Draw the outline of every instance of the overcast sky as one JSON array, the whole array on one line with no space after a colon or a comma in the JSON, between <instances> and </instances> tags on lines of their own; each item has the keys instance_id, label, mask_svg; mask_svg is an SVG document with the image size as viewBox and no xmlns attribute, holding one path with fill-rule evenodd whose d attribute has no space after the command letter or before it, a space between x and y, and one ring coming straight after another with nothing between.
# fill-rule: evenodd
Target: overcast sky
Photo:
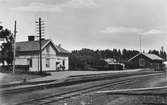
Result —
<instances>
[{"instance_id":1,"label":"overcast sky","mask_svg":"<svg viewBox=\"0 0 167 105\"><path fill-rule=\"evenodd\" d=\"M164 46L167 50L167 0L0 0L0 18L1 24L7 28L11 29L13 31L14 20L17 20L17 41L22 41L27 40L27 35L36 35L35 26L35 22L40 16L45 22L45 37L53 40L55 44L61 43L63 47L69 50L79 49L83 48L100 49L126 48L139 50L139 35L142 35L142 48L146 50L151 49L160 49L161 46Z\"/></svg>"}]
</instances>

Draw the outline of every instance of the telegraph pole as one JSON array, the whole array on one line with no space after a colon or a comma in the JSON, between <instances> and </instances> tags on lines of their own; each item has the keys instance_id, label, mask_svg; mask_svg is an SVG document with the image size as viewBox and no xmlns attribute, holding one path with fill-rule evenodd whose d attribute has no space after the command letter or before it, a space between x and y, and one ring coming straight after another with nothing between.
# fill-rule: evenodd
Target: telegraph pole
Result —
<instances>
[{"instance_id":1,"label":"telegraph pole","mask_svg":"<svg viewBox=\"0 0 167 105\"><path fill-rule=\"evenodd\" d=\"M39 71L41 75L43 71L42 68L42 42L41 44L42 40L42 34L44 34L43 30L44 32L43 28L45 28L43 26L44 24L42 20L41 19L40 17L37 22L36 20L37 26L38 29L37 29L39 36L38 35L39 39L39 57L40 55L39 60L40 67L39 68L40 70Z\"/></svg>"},{"instance_id":2,"label":"telegraph pole","mask_svg":"<svg viewBox=\"0 0 167 105\"><path fill-rule=\"evenodd\" d=\"M13 73L15 73L15 62L16 56L15 58L16 54L16 35L17 31L16 26L16 20L14 23L14 35L13 48Z\"/></svg>"},{"instance_id":3,"label":"telegraph pole","mask_svg":"<svg viewBox=\"0 0 167 105\"><path fill-rule=\"evenodd\" d=\"M41 18L39 18L39 39L40 49L39 53L40 51L40 74L42 74L42 50L41 46L42 48L41 41Z\"/></svg>"},{"instance_id":4,"label":"telegraph pole","mask_svg":"<svg viewBox=\"0 0 167 105\"><path fill-rule=\"evenodd\" d=\"M141 39L142 41L141 37L143 36L139 35L140 47L140 53L142 53L142 46L141 48L142 44L142 43Z\"/></svg>"}]
</instances>

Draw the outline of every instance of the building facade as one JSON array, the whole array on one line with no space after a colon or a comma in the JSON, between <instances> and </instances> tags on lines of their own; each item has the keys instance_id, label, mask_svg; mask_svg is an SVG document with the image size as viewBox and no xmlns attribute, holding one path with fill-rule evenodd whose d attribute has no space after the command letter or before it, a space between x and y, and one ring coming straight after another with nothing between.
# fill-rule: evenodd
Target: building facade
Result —
<instances>
[{"instance_id":1,"label":"building facade","mask_svg":"<svg viewBox=\"0 0 167 105\"><path fill-rule=\"evenodd\" d=\"M64 49L59 45L58 46L54 44L51 40L44 40L44 38L41 42L42 46L42 70L45 71L51 71L68 70L69 68L69 56L68 58L69 53L68 51ZM28 65L30 71L36 72L40 70L39 49L39 41L37 40L29 40L31 41L17 42L16 45L16 57L15 64L18 65Z\"/></svg>"}]
</instances>

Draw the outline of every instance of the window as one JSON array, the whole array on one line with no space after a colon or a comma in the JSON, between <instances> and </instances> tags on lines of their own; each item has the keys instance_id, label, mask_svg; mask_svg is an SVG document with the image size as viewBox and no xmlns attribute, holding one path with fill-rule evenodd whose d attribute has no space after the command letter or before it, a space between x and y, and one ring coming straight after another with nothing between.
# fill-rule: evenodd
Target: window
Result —
<instances>
[{"instance_id":1,"label":"window","mask_svg":"<svg viewBox=\"0 0 167 105\"><path fill-rule=\"evenodd\" d=\"M46 51L48 55L50 51L50 47L48 46L47 45L46 50Z\"/></svg>"},{"instance_id":2,"label":"window","mask_svg":"<svg viewBox=\"0 0 167 105\"><path fill-rule=\"evenodd\" d=\"M159 70L160 68L160 66L157 62L156 64L156 70Z\"/></svg>"},{"instance_id":3,"label":"window","mask_svg":"<svg viewBox=\"0 0 167 105\"><path fill-rule=\"evenodd\" d=\"M33 59L29 58L27 60L29 67L32 67L32 60Z\"/></svg>"},{"instance_id":4,"label":"window","mask_svg":"<svg viewBox=\"0 0 167 105\"><path fill-rule=\"evenodd\" d=\"M46 67L50 67L50 59L48 58L46 58Z\"/></svg>"},{"instance_id":5,"label":"window","mask_svg":"<svg viewBox=\"0 0 167 105\"><path fill-rule=\"evenodd\" d=\"M139 66L145 66L145 59L141 58L139 58Z\"/></svg>"},{"instance_id":6,"label":"window","mask_svg":"<svg viewBox=\"0 0 167 105\"><path fill-rule=\"evenodd\" d=\"M64 59L62 63L63 65L64 67L65 65L65 61Z\"/></svg>"}]
</instances>

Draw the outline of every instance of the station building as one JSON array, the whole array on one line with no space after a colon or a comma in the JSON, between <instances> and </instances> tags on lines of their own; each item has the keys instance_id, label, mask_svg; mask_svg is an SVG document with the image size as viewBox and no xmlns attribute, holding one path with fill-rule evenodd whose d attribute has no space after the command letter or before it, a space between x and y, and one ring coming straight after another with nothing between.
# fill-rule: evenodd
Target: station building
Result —
<instances>
[{"instance_id":1,"label":"station building","mask_svg":"<svg viewBox=\"0 0 167 105\"><path fill-rule=\"evenodd\" d=\"M42 67L43 71L51 71L68 70L69 68L69 59L68 54L69 56L69 51L66 50L61 47L61 45L56 45L49 39L42 39L41 43L42 49ZM16 58L15 62L16 66L28 66L29 70L29 71L36 72L40 70L40 59L39 61L40 55L39 51L40 52L39 48L40 44L39 45L39 40L33 40L35 39L31 37L30 36L28 41L18 42L16 42Z\"/></svg>"}]
</instances>

